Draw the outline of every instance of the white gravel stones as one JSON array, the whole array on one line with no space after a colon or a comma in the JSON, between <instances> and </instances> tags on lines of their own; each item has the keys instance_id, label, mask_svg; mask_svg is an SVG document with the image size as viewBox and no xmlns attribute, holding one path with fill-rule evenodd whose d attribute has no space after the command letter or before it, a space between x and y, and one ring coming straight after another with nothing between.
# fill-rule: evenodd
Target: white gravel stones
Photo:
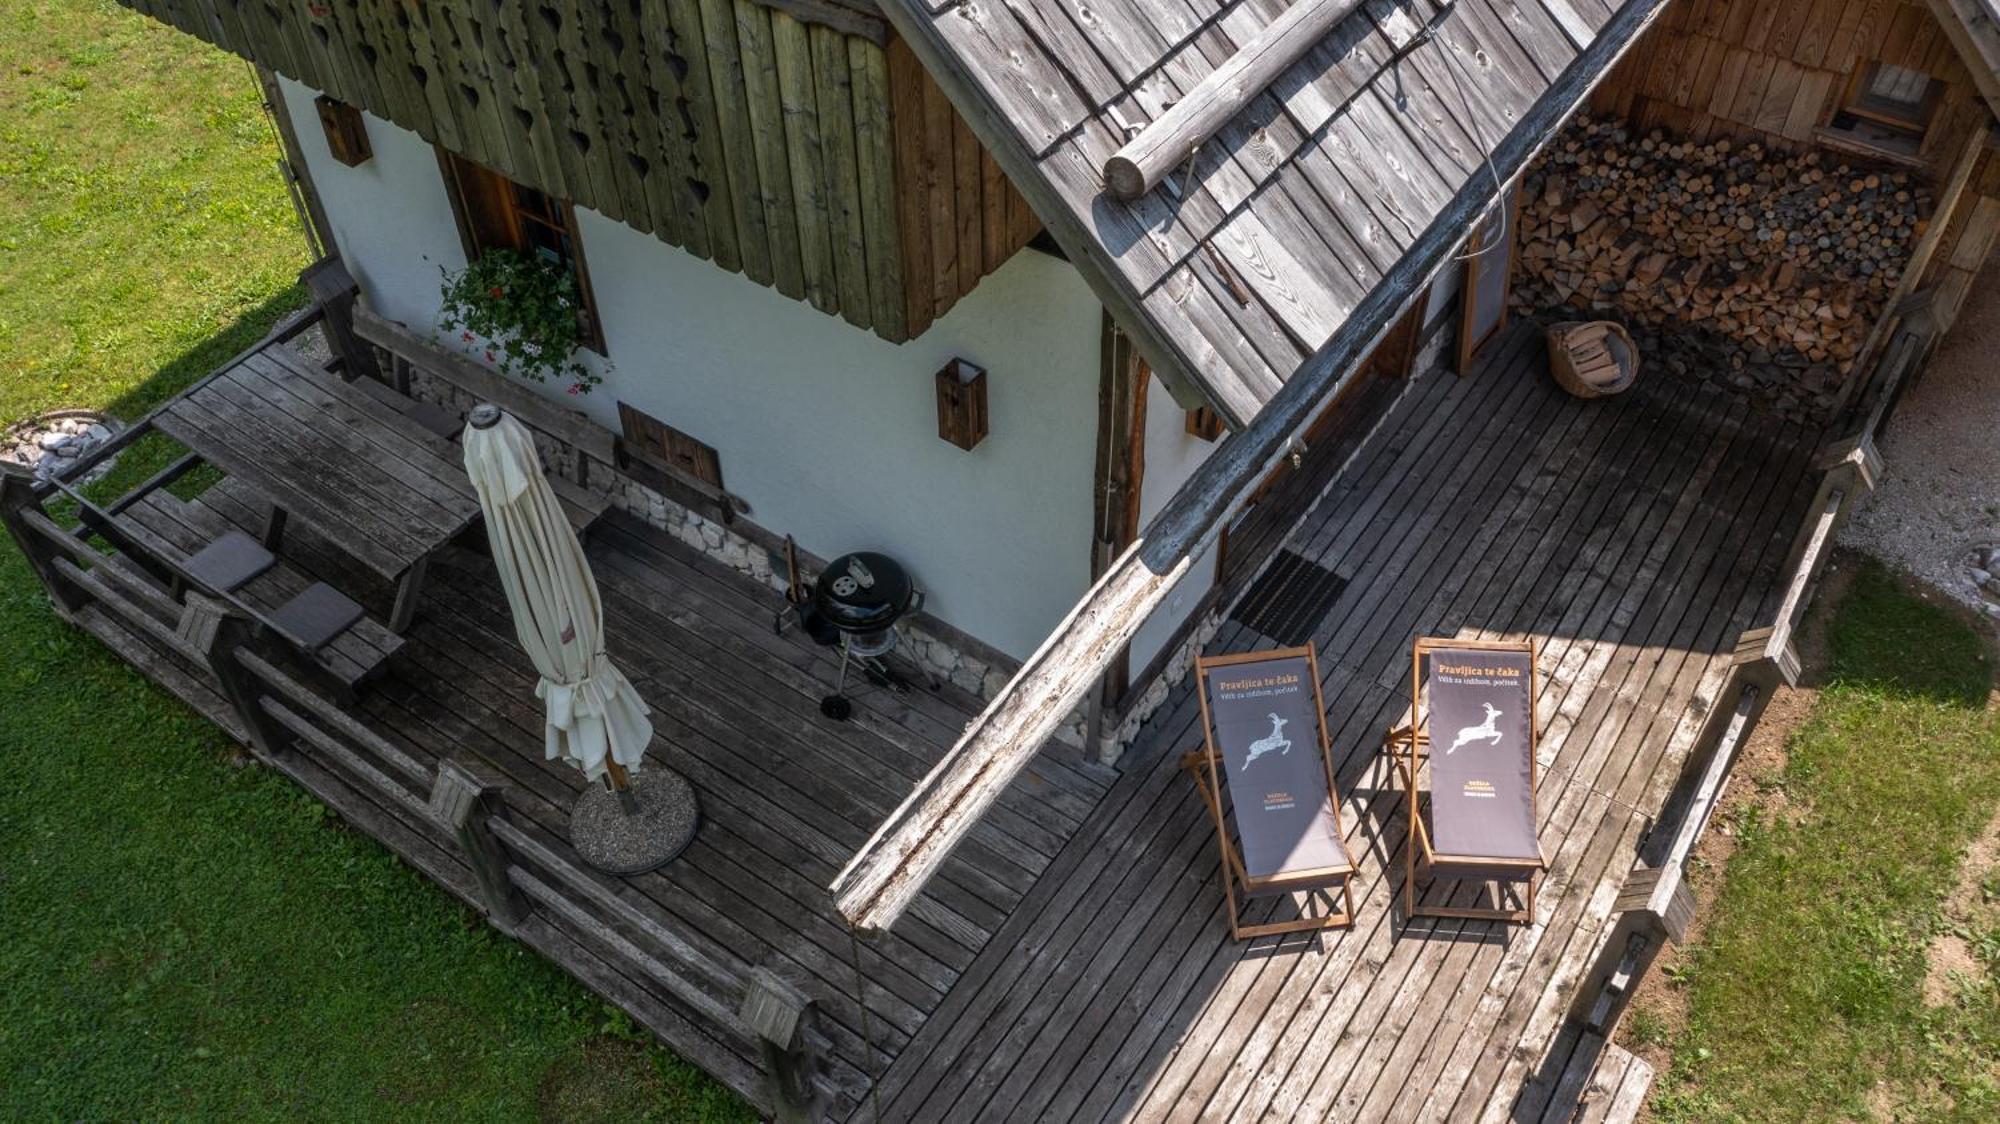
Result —
<instances>
[{"instance_id":1,"label":"white gravel stones","mask_svg":"<svg viewBox=\"0 0 2000 1124\"><path fill-rule=\"evenodd\" d=\"M59 409L17 424L0 435L0 458L32 468L40 478L65 477L78 460L109 438L121 427L117 421L95 411ZM84 483L102 476L110 467L115 457L95 467L76 483Z\"/></svg>"},{"instance_id":2,"label":"white gravel stones","mask_svg":"<svg viewBox=\"0 0 2000 1124\"><path fill-rule=\"evenodd\" d=\"M1973 289L1964 311L1914 387L1903 397L1880 443L1885 475L1876 492L1863 503L1842 535L1842 542L1875 555L1938 588L1968 606L2000 620L2000 490L2000 455L1992 441L2000 429L2000 302L2000 268L1989 266Z\"/></svg>"}]
</instances>

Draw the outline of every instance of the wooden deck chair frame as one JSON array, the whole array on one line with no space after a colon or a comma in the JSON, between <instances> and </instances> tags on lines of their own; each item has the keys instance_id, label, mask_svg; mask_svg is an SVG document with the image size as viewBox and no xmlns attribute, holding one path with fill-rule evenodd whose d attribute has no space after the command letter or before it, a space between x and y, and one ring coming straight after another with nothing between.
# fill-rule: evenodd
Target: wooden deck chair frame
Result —
<instances>
[{"instance_id":1,"label":"wooden deck chair frame","mask_svg":"<svg viewBox=\"0 0 2000 1124\"><path fill-rule=\"evenodd\" d=\"M1203 749L1182 755L1181 764L1193 779L1213 822L1219 846L1231 936L1238 941L1260 936L1352 926L1355 912L1351 882L1356 869L1347 844L1330 751L1330 743L1314 647L1310 645L1212 657L1196 658L1197 691L1204 738ZM1222 807L1221 755L1215 746L1206 681L1211 670L1241 664L1304 656L1309 666L1319 748L1340 849L1347 860L1343 867L1312 868L1264 878L1249 877ZM1296 920L1247 925L1241 919L1251 897L1295 892L1336 891L1341 908L1317 917L1302 917Z\"/></svg>"},{"instance_id":2,"label":"wooden deck chair frame","mask_svg":"<svg viewBox=\"0 0 2000 1124\"><path fill-rule=\"evenodd\" d=\"M1422 761L1428 754L1430 739L1423 704L1422 662L1428 652L1457 650L1524 651L1529 655L1531 677L1538 677L1538 645L1533 641L1419 639L1413 644L1412 657L1410 724L1391 731L1384 741L1408 793L1409 840L1406 846L1405 916L1493 920L1532 925L1539 883L1547 865L1545 857L1532 860L1435 853L1422 809L1424 794L1417 783ZM1525 883L1522 909L1426 905L1419 903L1417 883L1420 870L1431 881L1442 879L1503 883ZM1535 704L1537 685L1531 681L1529 735L1530 809L1539 830L1539 707Z\"/></svg>"}]
</instances>

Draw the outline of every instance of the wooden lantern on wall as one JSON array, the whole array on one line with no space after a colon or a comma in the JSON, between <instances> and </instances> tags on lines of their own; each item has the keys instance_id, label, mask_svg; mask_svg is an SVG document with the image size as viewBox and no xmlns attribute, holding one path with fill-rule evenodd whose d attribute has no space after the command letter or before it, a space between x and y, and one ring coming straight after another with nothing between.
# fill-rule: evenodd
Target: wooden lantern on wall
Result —
<instances>
[{"instance_id":1,"label":"wooden lantern on wall","mask_svg":"<svg viewBox=\"0 0 2000 1124\"><path fill-rule=\"evenodd\" d=\"M358 166L371 158L372 153L360 109L324 95L315 98L315 106L325 134L330 154L337 161L348 166Z\"/></svg>"},{"instance_id":2,"label":"wooden lantern on wall","mask_svg":"<svg viewBox=\"0 0 2000 1124\"><path fill-rule=\"evenodd\" d=\"M1186 411L1185 432L1204 441L1213 442L1221 437L1225 428L1220 416L1212 407L1201 406Z\"/></svg>"},{"instance_id":3,"label":"wooden lantern on wall","mask_svg":"<svg viewBox=\"0 0 2000 1124\"><path fill-rule=\"evenodd\" d=\"M937 400L939 437L965 450L972 450L988 433L986 374L985 368L956 357L938 371L935 377Z\"/></svg>"}]
</instances>

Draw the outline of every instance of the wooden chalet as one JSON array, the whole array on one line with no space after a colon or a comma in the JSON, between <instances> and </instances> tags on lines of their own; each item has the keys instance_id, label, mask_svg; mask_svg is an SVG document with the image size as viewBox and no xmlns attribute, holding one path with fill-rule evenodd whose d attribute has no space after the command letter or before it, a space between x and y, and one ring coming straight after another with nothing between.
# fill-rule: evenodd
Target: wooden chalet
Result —
<instances>
[{"instance_id":1,"label":"wooden chalet","mask_svg":"<svg viewBox=\"0 0 2000 1124\"><path fill-rule=\"evenodd\" d=\"M519 939L593 987L769 1114L785 1119L1630 1120L1652 1074L1610 1040L1636 979L1690 919L1681 869L1770 694L1798 673L1790 641L1840 523L1882 470L1872 439L1957 313L2000 228L2000 28L1981 0L1225 0L1004 0L125 1L257 64L280 122L294 191L327 257L307 275L313 307L94 454L158 429L191 451L163 476L114 501L6 474L0 514L60 611ZM476 401L496 401L531 426L603 588L611 653L655 710L653 758L694 782L705 816L693 848L655 873L615 879L586 868L564 836L581 774L544 758L534 672L513 639L452 436ZM1405 715L1415 638L1531 639L1541 661L1537 808L1546 872L1529 925L1401 914L1409 816L1382 739ZM1356 908L1353 928L1232 940L1209 813L1179 763L1201 741L1192 659L1313 644ZM504 378L472 335L440 331L440 277L499 248L531 252L575 281L590 393ZM891 657L906 687L859 685L848 722L822 713L842 656L783 620L787 536L806 567L862 548L897 557L927 594ZM1584 401L1553 382L1540 328L1556 319L1627 321L1647 364L1630 392ZM275 547L269 568L217 595L206 548L231 533ZM362 607L362 619L322 636L326 587ZM225 477L191 499L164 485L204 460ZM1281 895L1250 904L1246 927L1298 916ZM313 363L289 341L317 325L335 358ZM1474 890L1419 887L1447 912Z\"/></svg>"}]
</instances>

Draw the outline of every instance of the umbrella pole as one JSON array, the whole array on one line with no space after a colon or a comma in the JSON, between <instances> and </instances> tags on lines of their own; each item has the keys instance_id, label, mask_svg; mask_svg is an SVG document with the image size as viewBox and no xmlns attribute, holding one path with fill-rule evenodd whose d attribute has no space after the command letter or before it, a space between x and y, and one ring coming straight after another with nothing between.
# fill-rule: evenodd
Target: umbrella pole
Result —
<instances>
[{"instance_id":1,"label":"umbrella pole","mask_svg":"<svg viewBox=\"0 0 2000 1124\"><path fill-rule=\"evenodd\" d=\"M624 767L607 757L603 787L587 786L571 810L570 839L584 861L594 868L612 874L631 876L655 869L679 855L692 840L699 826L699 800L690 782L672 770L657 765L641 777L635 777Z\"/></svg>"},{"instance_id":2,"label":"umbrella pole","mask_svg":"<svg viewBox=\"0 0 2000 1124\"><path fill-rule=\"evenodd\" d=\"M626 815L633 815L639 813L639 808L629 775L621 765L607 755L605 762L608 787L618 796L621 807Z\"/></svg>"}]
</instances>

